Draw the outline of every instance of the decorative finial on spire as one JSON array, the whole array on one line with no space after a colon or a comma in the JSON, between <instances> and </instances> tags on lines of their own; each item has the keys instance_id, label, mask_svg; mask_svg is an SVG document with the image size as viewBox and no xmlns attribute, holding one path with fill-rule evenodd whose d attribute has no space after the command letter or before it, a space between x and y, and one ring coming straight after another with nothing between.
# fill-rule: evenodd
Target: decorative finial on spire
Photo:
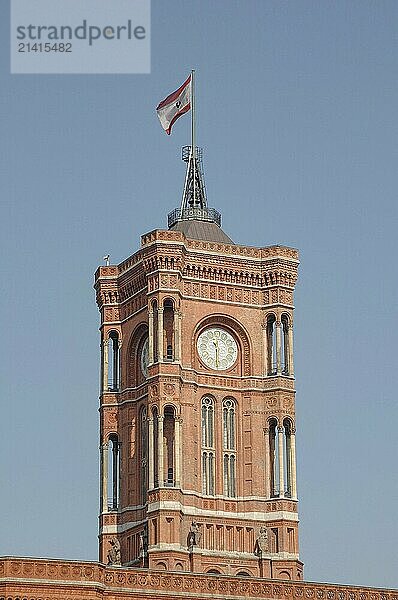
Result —
<instances>
[{"instance_id":1,"label":"decorative finial on spire","mask_svg":"<svg viewBox=\"0 0 398 600\"><path fill-rule=\"evenodd\" d=\"M195 70L191 70L191 74L183 84L158 105L157 113L164 130L170 135L173 124L180 117L191 109L191 145L182 147L182 160L187 163L187 168L181 205L180 209L176 208L168 215L168 225L170 229L180 221L206 221L221 226L221 216L219 212L207 207L207 203L202 162L202 149L196 146L196 122L195 99Z\"/></svg>"},{"instance_id":2,"label":"decorative finial on spire","mask_svg":"<svg viewBox=\"0 0 398 600\"><path fill-rule=\"evenodd\" d=\"M195 146L195 157L191 146L184 146L182 149L182 160L187 163L187 167L185 180L180 209L176 208L168 215L168 224L169 229L179 221L196 220L214 222L221 228L221 216L219 212L213 208L208 208L202 161L202 149Z\"/></svg>"}]
</instances>

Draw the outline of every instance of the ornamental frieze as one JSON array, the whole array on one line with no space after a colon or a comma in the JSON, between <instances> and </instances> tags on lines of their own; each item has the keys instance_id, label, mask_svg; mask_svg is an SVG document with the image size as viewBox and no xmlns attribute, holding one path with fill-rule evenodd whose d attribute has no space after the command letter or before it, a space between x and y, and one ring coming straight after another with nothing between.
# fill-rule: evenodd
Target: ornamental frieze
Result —
<instances>
[{"instance_id":1,"label":"ornamental frieze","mask_svg":"<svg viewBox=\"0 0 398 600\"><path fill-rule=\"evenodd\" d=\"M118 321L120 320L120 316L119 307L106 307L104 310L104 322L113 322Z\"/></svg>"},{"instance_id":2,"label":"ornamental frieze","mask_svg":"<svg viewBox=\"0 0 398 600\"><path fill-rule=\"evenodd\" d=\"M242 289L231 286L225 286L213 284L197 283L185 280L183 286L183 290L184 296L200 299L209 300L219 300L234 303L243 303L255 306L261 306L275 302L278 300L270 300L268 296L268 292L250 289Z\"/></svg>"},{"instance_id":3,"label":"ornamental frieze","mask_svg":"<svg viewBox=\"0 0 398 600\"><path fill-rule=\"evenodd\" d=\"M147 306L147 302L146 293L141 294L137 295L133 298L124 304L120 309L121 319L126 319L138 311Z\"/></svg>"},{"instance_id":4,"label":"ornamental frieze","mask_svg":"<svg viewBox=\"0 0 398 600\"><path fill-rule=\"evenodd\" d=\"M214 575L183 573L164 573L160 572L106 567L97 563L72 563L56 560L51 561L7 558L0 561L0 575L8 577L6 597L13 599L27 597L31 600L65 598L65 582L71 582L67 594L68 599L75 600L81 597L80 582L84 582L87 597L107 598L112 588L128 587L123 594L123 598L133 600L144 595L150 597L158 597L160 593L167 600L175 596L176 591L197 600L205 594L218 595L222 597L237 595L255 599L263 597L273 600L285 598L292 600L296 598L320 600L398 600L398 593L394 590L377 589L336 585L287 581L273 582L257 578L246 579L225 575L220 576ZM73 589L73 582L76 582L76 589ZM45 588L36 589L42 584Z\"/></svg>"}]
</instances>

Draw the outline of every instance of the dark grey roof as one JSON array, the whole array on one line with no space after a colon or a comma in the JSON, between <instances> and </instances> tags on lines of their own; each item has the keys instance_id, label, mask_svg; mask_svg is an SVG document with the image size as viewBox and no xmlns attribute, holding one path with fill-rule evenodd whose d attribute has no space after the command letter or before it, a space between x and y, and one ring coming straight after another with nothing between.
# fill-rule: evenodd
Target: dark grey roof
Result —
<instances>
[{"instance_id":1,"label":"dark grey roof","mask_svg":"<svg viewBox=\"0 0 398 600\"><path fill-rule=\"evenodd\" d=\"M176 231L182 231L186 237L192 239L217 242L229 244L235 244L215 222L204 221L192 219L194 220L181 220L174 224L170 229Z\"/></svg>"}]
</instances>

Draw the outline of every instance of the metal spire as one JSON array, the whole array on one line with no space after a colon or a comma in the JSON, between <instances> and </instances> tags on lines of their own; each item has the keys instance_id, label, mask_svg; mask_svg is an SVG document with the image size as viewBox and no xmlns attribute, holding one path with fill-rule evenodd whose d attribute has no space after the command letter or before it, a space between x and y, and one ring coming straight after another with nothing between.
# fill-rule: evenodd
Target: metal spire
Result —
<instances>
[{"instance_id":1,"label":"metal spire","mask_svg":"<svg viewBox=\"0 0 398 600\"><path fill-rule=\"evenodd\" d=\"M202 149L196 146L196 122L195 99L195 71L193 69L191 75L191 145L182 147L182 160L187 163L187 167L180 209L174 209L168 216L168 224L169 229L179 221L195 220L214 222L221 228L221 214L216 210L212 208L208 208L206 194L202 161Z\"/></svg>"}]
</instances>

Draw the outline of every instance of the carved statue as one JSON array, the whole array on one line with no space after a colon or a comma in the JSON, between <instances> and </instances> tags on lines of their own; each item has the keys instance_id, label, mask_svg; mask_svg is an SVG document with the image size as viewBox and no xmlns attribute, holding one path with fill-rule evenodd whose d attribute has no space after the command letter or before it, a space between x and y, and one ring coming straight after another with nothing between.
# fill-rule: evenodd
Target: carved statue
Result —
<instances>
[{"instance_id":1,"label":"carved statue","mask_svg":"<svg viewBox=\"0 0 398 600\"><path fill-rule=\"evenodd\" d=\"M121 550L120 543L117 538L114 538L108 542L111 546L111 547L108 552L107 556L108 560L108 566L121 566Z\"/></svg>"},{"instance_id":2,"label":"carved statue","mask_svg":"<svg viewBox=\"0 0 398 600\"><path fill-rule=\"evenodd\" d=\"M195 521L192 521L191 524L188 536L188 546L190 547L197 546L200 544L201 536L200 528L199 524Z\"/></svg>"},{"instance_id":3,"label":"carved statue","mask_svg":"<svg viewBox=\"0 0 398 600\"><path fill-rule=\"evenodd\" d=\"M139 537L139 556L141 557L145 557L147 556L148 546L148 534L147 525L145 525L144 529L140 532Z\"/></svg>"},{"instance_id":4,"label":"carved statue","mask_svg":"<svg viewBox=\"0 0 398 600\"><path fill-rule=\"evenodd\" d=\"M262 557L262 555L269 552L269 548L268 535L266 527L262 526L261 526L259 530L259 534L258 537L256 541L254 554L257 556Z\"/></svg>"}]
</instances>

